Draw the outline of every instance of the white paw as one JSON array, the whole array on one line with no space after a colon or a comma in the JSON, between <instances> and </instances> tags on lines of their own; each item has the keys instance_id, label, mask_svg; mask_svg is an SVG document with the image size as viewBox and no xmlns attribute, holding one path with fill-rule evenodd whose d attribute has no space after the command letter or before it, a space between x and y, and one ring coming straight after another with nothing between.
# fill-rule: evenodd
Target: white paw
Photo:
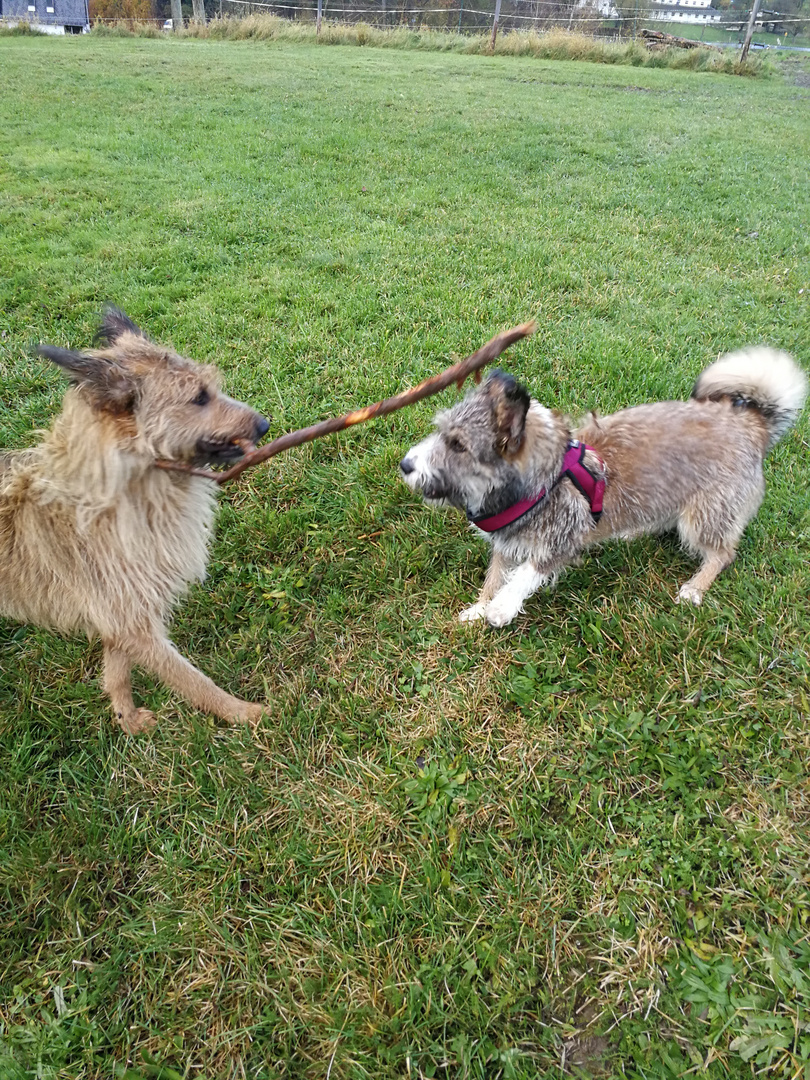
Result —
<instances>
[{"instance_id":1,"label":"white paw","mask_svg":"<svg viewBox=\"0 0 810 1080\"><path fill-rule=\"evenodd\" d=\"M505 626L512 622L518 614L520 609L493 602L486 609L486 619L490 626L498 628Z\"/></svg>"},{"instance_id":2,"label":"white paw","mask_svg":"<svg viewBox=\"0 0 810 1080\"><path fill-rule=\"evenodd\" d=\"M684 602L690 602L697 606L701 605L703 597L703 591L685 583L680 589L676 601L677 603Z\"/></svg>"},{"instance_id":3,"label":"white paw","mask_svg":"<svg viewBox=\"0 0 810 1080\"><path fill-rule=\"evenodd\" d=\"M477 603L459 612L458 620L463 623L476 621L483 618L486 608L486 604Z\"/></svg>"}]
</instances>

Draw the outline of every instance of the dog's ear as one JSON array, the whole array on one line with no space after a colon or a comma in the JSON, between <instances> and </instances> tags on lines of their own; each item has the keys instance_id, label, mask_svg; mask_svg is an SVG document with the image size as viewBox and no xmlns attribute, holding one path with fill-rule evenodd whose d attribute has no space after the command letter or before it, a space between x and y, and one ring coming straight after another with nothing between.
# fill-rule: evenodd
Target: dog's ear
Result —
<instances>
[{"instance_id":1,"label":"dog's ear","mask_svg":"<svg viewBox=\"0 0 810 1080\"><path fill-rule=\"evenodd\" d=\"M105 342L110 345L114 344L122 334L127 333L142 337L147 337L144 333L123 311L112 305L106 305L102 314L102 321L96 333L96 341Z\"/></svg>"},{"instance_id":2,"label":"dog's ear","mask_svg":"<svg viewBox=\"0 0 810 1080\"><path fill-rule=\"evenodd\" d=\"M497 431L496 448L500 454L515 454L519 450L523 440L526 416L530 405L529 393L511 376L497 369L489 377L483 390L489 398Z\"/></svg>"},{"instance_id":3,"label":"dog's ear","mask_svg":"<svg viewBox=\"0 0 810 1080\"><path fill-rule=\"evenodd\" d=\"M136 398L136 383L131 373L114 361L53 346L41 345L38 350L39 354L60 366L72 383L85 391L94 406L98 409L118 415L132 411Z\"/></svg>"}]
</instances>

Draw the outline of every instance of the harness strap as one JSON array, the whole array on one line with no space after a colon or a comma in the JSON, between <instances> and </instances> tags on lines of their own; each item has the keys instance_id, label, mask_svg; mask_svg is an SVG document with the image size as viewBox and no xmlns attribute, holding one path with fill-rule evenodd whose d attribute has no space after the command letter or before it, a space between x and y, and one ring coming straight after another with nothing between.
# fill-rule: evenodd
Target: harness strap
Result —
<instances>
[{"instance_id":1,"label":"harness strap","mask_svg":"<svg viewBox=\"0 0 810 1080\"><path fill-rule=\"evenodd\" d=\"M596 453L592 448L576 440L572 440L566 453L563 464L563 470L559 479L567 476L588 500L594 521L598 521L603 511L603 500L606 483L605 479L595 476L584 463L585 453L589 450ZM604 462L596 455L601 463L604 469Z\"/></svg>"},{"instance_id":2,"label":"harness strap","mask_svg":"<svg viewBox=\"0 0 810 1080\"><path fill-rule=\"evenodd\" d=\"M563 460L562 470L550 489L542 488L537 495L523 499L495 515L483 518L471 519L471 523L484 532L493 533L517 521L537 505L565 478L570 479L576 488L588 499L591 513L595 522L600 519L603 509L603 498L606 485L605 480L594 475L584 463L585 453L589 450L596 454L593 448L573 439L569 444ZM600 462L604 468L604 463L600 457Z\"/></svg>"}]
</instances>

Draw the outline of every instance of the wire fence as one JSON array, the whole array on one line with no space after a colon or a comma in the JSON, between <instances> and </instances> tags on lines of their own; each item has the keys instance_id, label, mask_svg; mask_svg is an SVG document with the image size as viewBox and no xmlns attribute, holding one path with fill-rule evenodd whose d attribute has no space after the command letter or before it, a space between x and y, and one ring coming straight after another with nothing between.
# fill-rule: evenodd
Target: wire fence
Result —
<instances>
[{"instance_id":1,"label":"wire fence","mask_svg":"<svg viewBox=\"0 0 810 1080\"><path fill-rule=\"evenodd\" d=\"M717 11L671 4L663 11L643 0L636 3L619 5L587 0L504 0L498 17L491 8L486 9L457 0L444 4L429 0L422 6L406 6L407 0L376 0L372 4L353 0L323 0L321 12L324 20L337 23L365 23L377 29L401 27L479 33L491 30L495 17L501 31L526 29L546 30L552 27L579 31L600 36L620 33L652 23L661 28L678 28L694 36L709 27L734 33L742 32L747 22L748 12L730 10L719 15ZM235 16L262 12L297 21L314 21L318 11L316 3L285 0L220 0L221 14ZM787 32L791 24L810 26L810 18L776 16L772 13L763 13L756 19L756 29Z\"/></svg>"},{"instance_id":2,"label":"wire fence","mask_svg":"<svg viewBox=\"0 0 810 1080\"><path fill-rule=\"evenodd\" d=\"M374 6L354 6L350 0L323 0L322 15L323 20L338 23L364 23L378 29L404 27L412 29L428 29L477 34L492 29L494 12L460 2L441 6L407 7L402 3L382 1ZM533 11L527 14L501 9L498 26L501 30L520 29L545 29L552 25L592 32L600 27L632 21L632 16L608 18L595 10L552 0L531 0ZM315 4L293 4L268 0L222 0L223 14L246 14L263 12L295 20L314 20L318 10Z\"/></svg>"},{"instance_id":3,"label":"wire fence","mask_svg":"<svg viewBox=\"0 0 810 1080\"><path fill-rule=\"evenodd\" d=\"M635 35L642 27L654 25L659 29L673 30L695 38L708 27L733 33L743 32L749 13L729 10L718 17L717 11L670 3L663 11L643 0L621 6L596 0L503 0L497 17L493 9L467 5L464 0L425 0L424 6L403 0L322 0L321 15L325 22L337 24L365 24L377 29L401 28L475 34L491 31L496 18L499 31L565 29L603 38ZM214 14L224 17L242 17L252 14L269 14L294 22L316 22L319 7L311 0L213 0ZM809 18L783 16L768 12L759 14L755 28L788 35L810 25ZM124 19L132 25L164 26L162 18ZM94 23L122 23L120 18L95 18Z\"/></svg>"}]
</instances>

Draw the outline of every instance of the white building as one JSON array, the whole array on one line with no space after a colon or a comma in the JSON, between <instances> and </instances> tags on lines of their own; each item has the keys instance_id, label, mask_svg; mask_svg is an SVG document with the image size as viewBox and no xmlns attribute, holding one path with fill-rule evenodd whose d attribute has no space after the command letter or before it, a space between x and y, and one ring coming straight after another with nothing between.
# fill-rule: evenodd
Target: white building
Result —
<instances>
[{"instance_id":1,"label":"white building","mask_svg":"<svg viewBox=\"0 0 810 1080\"><path fill-rule=\"evenodd\" d=\"M76 34L89 31L90 24L87 0L0 0L0 18L6 25L15 26L22 22L28 22L32 28L48 34Z\"/></svg>"},{"instance_id":2,"label":"white building","mask_svg":"<svg viewBox=\"0 0 810 1080\"><path fill-rule=\"evenodd\" d=\"M703 25L721 22L722 12L711 6L711 0L663 0L663 2L652 4L649 15L650 19Z\"/></svg>"},{"instance_id":3,"label":"white building","mask_svg":"<svg viewBox=\"0 0 810 1080\"><path fill-rule=\"evenodd\" d=\"M648 11L644 11L644 19L691 24L703 25L721 22L722 12L711 6L711 0L653 0ZM595 6L600 15L609 19L618 19L633 14L633 0L595 0L580 0L580 6Z\"/></svg>"}]
</instances>

